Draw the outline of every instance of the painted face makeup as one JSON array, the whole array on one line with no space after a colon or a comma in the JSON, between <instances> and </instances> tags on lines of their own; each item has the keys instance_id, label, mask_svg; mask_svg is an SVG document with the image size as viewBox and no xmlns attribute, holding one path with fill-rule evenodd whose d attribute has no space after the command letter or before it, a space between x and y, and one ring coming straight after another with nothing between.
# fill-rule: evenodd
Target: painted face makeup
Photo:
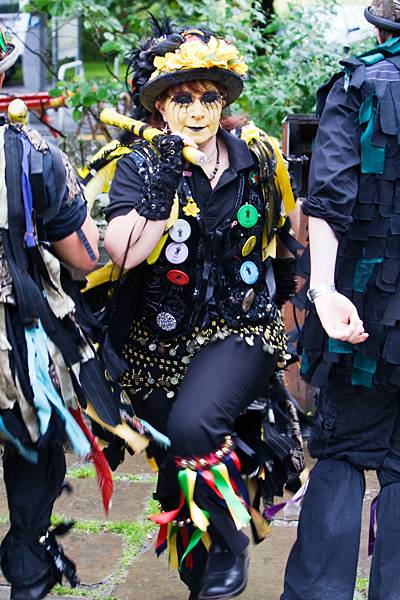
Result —
<instances>
[{"instance_id":1,"label":"painted face makeup","mask_svg":"<svg viewBox=\"0 0 400 600\"><path fill-rule=\"evenodd\" d=\"M183 89L177 91L166 99L162 111L163 116L171 131L176 131L187 134L192 138L194 142L200 145L206 142L216 134L218 130L223 106L223 98L215 86L210 85L208 89L202 93L198 93Z\"/></svg>"}]
</instances>

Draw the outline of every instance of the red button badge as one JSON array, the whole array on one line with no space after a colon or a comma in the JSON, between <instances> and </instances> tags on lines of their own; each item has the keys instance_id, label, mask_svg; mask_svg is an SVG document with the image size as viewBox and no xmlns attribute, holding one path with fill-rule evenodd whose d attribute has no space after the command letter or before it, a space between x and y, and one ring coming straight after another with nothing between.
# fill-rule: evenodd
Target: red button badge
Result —
<instances>
[{"instance_id":1,"label":"red button badge","mask_svg":"<svg viewBox=\"0 0 400 600\"><path fill-rule=\"evenodd\" d=\"M173 270L168 271L167 276L168 280L172 283L176 284L177 285L184 286L188 284L189 282L189 277L185 272L178 270L173 269Z\"/></svg>"}]
</instances>

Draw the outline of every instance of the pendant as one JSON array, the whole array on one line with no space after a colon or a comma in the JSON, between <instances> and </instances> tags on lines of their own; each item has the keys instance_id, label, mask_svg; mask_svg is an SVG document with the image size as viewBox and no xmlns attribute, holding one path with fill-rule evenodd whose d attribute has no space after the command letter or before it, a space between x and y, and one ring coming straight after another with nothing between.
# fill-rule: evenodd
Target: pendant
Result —
<instances>
[{"instance_id":1,"label":"pendant","mask_svg":"<svg viewBox=\"0 0 400 600\"><path fill-rule=\"evenodd\" d=\"M187 216L191 216L196 217L200 212L200 210L198 206L192 197L188 196L190 197L187 197L187 203L183 208L183 213Z\"/></svg>"}]
</instances>

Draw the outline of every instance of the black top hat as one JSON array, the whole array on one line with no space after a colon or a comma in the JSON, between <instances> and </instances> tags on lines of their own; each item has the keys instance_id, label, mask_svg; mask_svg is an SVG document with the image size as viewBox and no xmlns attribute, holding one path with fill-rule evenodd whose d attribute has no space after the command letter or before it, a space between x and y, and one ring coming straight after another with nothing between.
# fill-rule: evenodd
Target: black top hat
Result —
<instances>
[{"instance_id":1,"label":"black top hat","mask_svg":"<svg viewBox=\"0 0 400 600\"><path fill-rule=\"evenodd\" d=\"M394 19L383 17L385 16L379 16L375 14L371 10L373 6L365 8L364 15L368 22L369 22L378 28L383 30L400 34L400 21L395 21Z\"/></svg>"},{"instance_id":2,"label":"black top hat","mask_svg":"<svg viewBox=\"0 0 400 600\"><path fill-rule=\"evenodd\" d=\"M144 107L151 111L153 110L156 100L170 87L185 82L197 80L209 80L214 81L223 87L226 93L225 97L226 105L228 105L235 101L240 95L243 89L243 80L241 76L234 72L223 68L214 67L212 68L198 68L182 69L169 73L162 74L145 84L142 89L140 99Z\"/></svg>"},{"instance_id":3,"label":"black top hat","mask_svg":"<svg viewBox=\"0 0 400 600\"><path fill-rule=\"evenodd\" d=\"M235 45L203 29L174 28L167 18L160 24L152 16L154 36L142 42L139 49L133 51L128 60L127 82L132 77L131 93L134 106L135 118L146 118L142 112L153 111L157 99L170 87L180 83L198 80L210 80L219 84L224 88L226 104L230 104L239 97L243 89L243 78L247 72L247 67Z\"/></svg>"}]
</instances>

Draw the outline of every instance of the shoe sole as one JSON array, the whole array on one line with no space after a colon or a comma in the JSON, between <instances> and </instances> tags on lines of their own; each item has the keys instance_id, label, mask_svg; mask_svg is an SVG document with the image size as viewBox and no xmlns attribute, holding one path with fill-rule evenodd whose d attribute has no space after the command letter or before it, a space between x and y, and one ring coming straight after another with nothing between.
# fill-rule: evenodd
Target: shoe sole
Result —
<instances>
[{"instance_id":1,"label":"shoe sole","mask_svg":"<svg viewBox=\"0 0 400 600\"><path fill-rule=\"evenodd\" d=\"M237 597L243 593L247 586L248 581L248 577L246 577L246 578L240 588L239 588L228 595L221 595L205 596L201 595L201 591L198 596L198 600L228 600L232 598L236 598ZM247 557L246 566L246 571L247 571L249 564L249 560Z\"/></svg>"}]
</instances>

